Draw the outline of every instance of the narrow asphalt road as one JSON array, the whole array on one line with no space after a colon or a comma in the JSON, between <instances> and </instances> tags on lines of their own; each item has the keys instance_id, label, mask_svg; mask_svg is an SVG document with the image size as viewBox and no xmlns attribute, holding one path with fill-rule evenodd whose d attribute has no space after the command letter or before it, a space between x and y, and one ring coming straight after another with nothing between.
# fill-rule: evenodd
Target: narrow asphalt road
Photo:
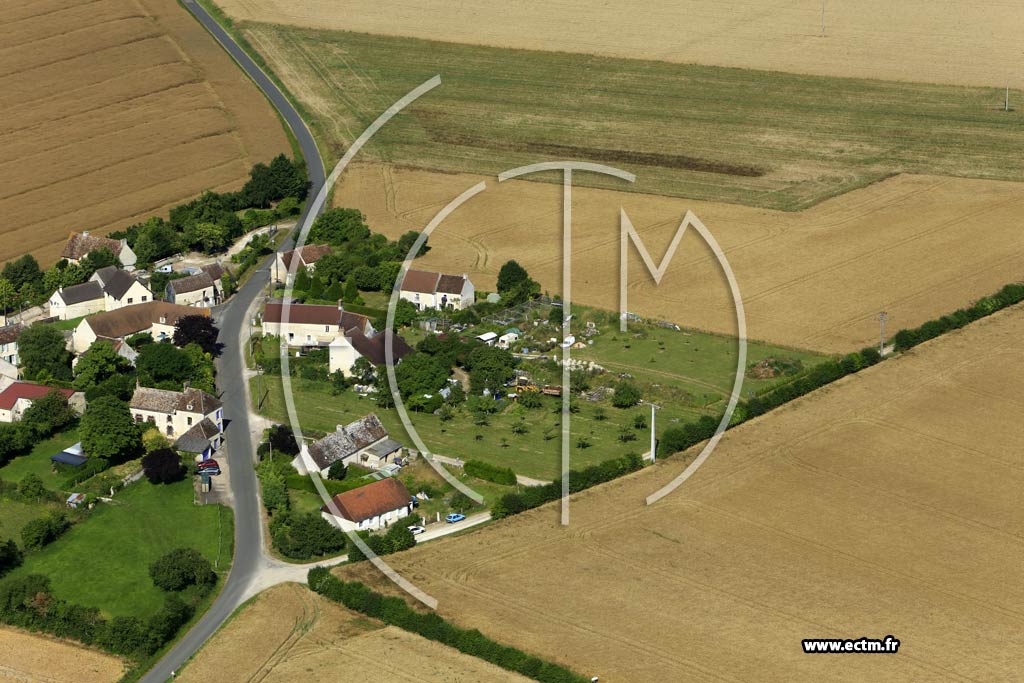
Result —
<instances>
[{"instance_id":1,"label":"narrow asphalt road","mask_svg":"<svg viewBox=\"0 0 1024 683\"><path fill-rule=\"evenodd\" d=\"M261 518L257 481L253 465L255 457L251 443L245 386L244 361L240 352L239 338L249 330L246 312L265 287L269 278L269 258L219 313L220 340L224 345L224 352L218 363L218 383L226 419L229 423L225 433L227 456L230 466L230 487L234 502L235 544L232 568L223 589L211 607L202 617L152 669L140 679L144 683L162 683L168 680L214 633L244 600L250 583L261 568L262 556L260 532ZM304 156L312 185L309 196L315 196L325 180L323 162L311 134L298 113L269 77L265 74L206 11L192 0L184 0L184 5L219 42L265 94L290 127ZM280 249L289 249L292 242L288 238Z\"/></svg>"}]
</instances>

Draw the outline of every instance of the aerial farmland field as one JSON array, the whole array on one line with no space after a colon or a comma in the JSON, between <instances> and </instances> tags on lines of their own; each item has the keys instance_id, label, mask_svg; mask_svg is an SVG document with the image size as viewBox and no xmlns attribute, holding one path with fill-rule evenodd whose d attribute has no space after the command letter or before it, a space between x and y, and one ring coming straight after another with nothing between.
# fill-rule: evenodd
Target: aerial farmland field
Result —
<instances>
[{"instance_id":1,"label":"aerial farmland field","mask_svg":"<svg viewBox=\"0 0 1024 683\"><path fill-rule=\"evenodd\" d=\"M0 683L44 683L73 680L79 683L114 683L121 679L125 671L125 665L116 657L66 641L56 639L45 635L33 634L8 627L0 627Z\"/></svg>"},{"instance_id":2,"label":"aerial farmland field","mask_svg":"<svg viewBox=\"0 0 1024 683\"><path fill-rule=\"evenodd\" d=\"M439 644L349 611L296 584L284 584L268 590L242 609L228 625L214 637L177 678L184 683L216 680L233 681L259 680L269 683L303 680L316 683L346 680L440 683L473 683L480 681L523 683L529 680ZM251 644L259 642L260 655L255 656Z\"/></svg>"},{"instance_id":3,"label":"aerial farmland field","mask_svg":"<svg viewBox=\"0 0 1024 683\"><path fill-rule=\"evenodd\" d=\"M1004 91L991 87L962 87L818 76L532 51L521 51L403 38L244 23L238 27L303 106L328 157L336 160L368 124L395 100L437 73L443 82L378 133L360 157L444 171L494 173L527 163L563 158L612 164L638 174L638 182L630 187L619 180L580 173L577 184L789 210L800 209L901 172L1024 181L1024 164L1018 135L1024 110L1002 111Z\"/></svg>"},{"instance_id":4,"label":"aerial farmland field","mask_svg":"<svg viewBox=\"0 0 1024 683\"><path fill-rule=\"evenodd\" d=\"M392 566L438 600L442 616L607 682L696 679L782 681L1012 680L1019 672L1024 588L1018 578L1024 555L1019 535L1024 519L1018 493L1024 483L1016 427L1024 376L1016 362L1024 321L1018 306L853 376L728 432L711 459L685 486L651 507L643 499L679 473L693 452L571 498L571 527L560 527L556 506L547 506L513 517L461 538L441 540L389 558ZM805 638L857 638L900 638L899 655L833 658L806 656L799 642ZM385 590L387 582L372 570L340 568L339 576L356 576Z\"/></svg>"},{"instance_id":5,"label":"aerial farmland field","mask_svg":"<svg viewBox=\"0 0 1024 683\"><path fill-rule=\"evenodd\" d=\"M329 0L309 0L299 3L282 0L216 0L233 19L512 48L605 55L672 62L709 64L816 74L977 85L997 85L1009 78L1011 85L1024 86L1014 50L998 48L1016 42L1020 8L1012 3L972 3L965 0L950 0L946 2L865 0L855 3L826 3L826 37L821 36L822 4L807 0L725 3L708 0L651 0L638 11L621 3L595 4L586 0L529 0L513 4L471 0L454 4L444 0L381 3L370 0L350 0L342 4Z\"/></svg>"},{"instance_id":6,"label":"aerial farmland field","mask_svg":"<svg viewBox=\"0 0 1024 683\"><path fill-rule=\"evenodd\" d=\"M1015 183L904 175L823 202L801 212L779 212L734 205L587 188L574 189L574 260L587 265L574 270L574 298L581 303L615 311L619 307L619 206L625 209L656 260L661 258L687 209L693 210L720 242L735 273L745 305L749 338L825 352L847 352L878 341L878 312L889 311L889 331L915 326L951 311L1021 278L1020 262L1024 252L1024 186ZM374 164L359 164L349 168L335 195L335 204L360 208L374 227L394 238L411 229L421 229L451 198L484 179L489 189L463 205L430 236L431 251L417 260L418 267L469 274L479 288L491 289L502 263L517 258L545 288L556 294L561 286L561 188L543 183L507 181L467 174L445 174ZM634 250L629 263L629 310L696 328L733 335L736 323L726 283L713 256L692 232L684 240L660 286L655 286Z\"/></svg>"},{"instance_id":7,"label":"aerial farmland field","mask_svg":"<svg viewBox=\"0 0 1024 683\"><path fill-rule=\"evenodd\" d=\"M7 7L0 21L0 143L5 151L0 167L0 209L5 219L0 234L0 262L30 251L45 263L55 261L69 232L82 230L111 231L165 210L208 189L239 189L253 164L290 149L281 124L266 100L199 24L173 0L44 0Z\"/></svg>"}]
</instances>

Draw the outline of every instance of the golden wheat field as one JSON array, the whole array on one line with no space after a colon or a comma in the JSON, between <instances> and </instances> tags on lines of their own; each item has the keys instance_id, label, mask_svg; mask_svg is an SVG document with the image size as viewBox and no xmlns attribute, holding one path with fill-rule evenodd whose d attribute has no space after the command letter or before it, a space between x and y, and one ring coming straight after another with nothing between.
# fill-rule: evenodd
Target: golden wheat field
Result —
<instances>
[{"instance_id":1,"label":"golden wheat field","mask_svg":"<svg viewBox=\"0 0 1024 683\"><path fill-rule=\"evenodd\" d=\"M282 584L264 592L248 605L201 650L177 678L184 683L207 681L259 681L287 683L299 680L321 683L341 681L379 681L445 683L474 683L478 681L525 683L527 679L418 636L361 616L325 599L297 584Z\"/></svg>"},{"instance_id":2,"label":"golden wheat field","mask_svg":"<svg viewBox=\"0 0 1024 683\"><path fill-rule=\"evenodd\" d=\"M1022 278L1024 186L1014 183L904 175L831 199L802 212L780 212L740 206L579 187L573 193L574 301L613 310L619 307L619 208L623 207L658 264L687 210L693 210L722 246L736 276L745 307L750 338L826 352L847 352L878 341L878 312L889 312L889 331L919 325ZM478 288L492 289L502 263L515 258L552 294L561 291L561 188L552 184L517 181L502 182L467 174L444 174L369 163L350 166L335 193L335 205L354 206L365 212L372 227L394 238L409 229L422 229L446 203L474 184L486 179L489 188L469 201L442 223L430 237L431 251L416 261L419 267L469 274ZM659 287L655 286L634 248L630 247L628 310L696 328L732 334L737 326L726 283L714 257L693 230L687 232Z\"/></svg>"},{"instance_id":3,"label":"golden wheat field","mask_svg":"<svg viewBox=\"0 0 1024 683\"><path fill-rule=\"evenodd\" d=\"M785 0L769 3L754 0L726 3L709 0L651 0L640 7L619 3L595 3L584 0L529 0L510 4L477 0L455 3L438 0L389 2L314 0L298 3L285 0L215 0L234 19L505 47L593 54L664 61L721 65L827 75L991 86L1024 85L1016 45L1024 20L1024 6L1011 2L977 3L966 0L906 0L897 3L881 0L826 4L826 37L821 37L822 3L818 0Z\"/></svg>"},{"instance_id":4,"label":"golden wheat field","mask_svg":"<svg viewBox=\"0 0 1024 683\"><path fill-rule=\"evenodd\" d=\"M289 150L287 137L269 104L207 32L175 0L39 0L6 7L0 22L0 140L5 153L0 165L1 261L30 251L46 263L55 260L69 232L79 230L109 231L158 213L207 189L238 189L253 164Z\"/></svg>"},{"instance_id":5,"label":"golden wheat field","mask_svg":"<svg viewBox=\"0 0 1024 683\"><path fill-rule=\"evenodd\" d=\"M1024 308L1017 306L848 378L727 433L707 463L684 486L651 507L644 498L678 475L688 458L677 456L631 476L572 497L569 528L560 527L557 504L545 506L457 539L443 539L388 558L390 565L439 600L439 612L458 623L606 681L996 681L1019 680L1024 639L1024 585L1019 579L1024 560L1024 511L1019 502L1024 479L1018 427L1024 378L1019 360ZM880 638L890 634L902 642L897 655L808 656L802 653L802 638ZM390 590L371 566L334 570Z\"/></svg>"},{"instance_id":6,"label":"golden wheat field","mask_svg":"<svg viewBox=\"0 0 1024 683\"><path fill-rule=\"evenodd\" d=\"M0 683L62 683L69 680L78 683L113 683L121 679L125 667L118 658L65 641L61 641L42 635L32 634L6 627L0 627Z\"/></svg>"}]
</instances>

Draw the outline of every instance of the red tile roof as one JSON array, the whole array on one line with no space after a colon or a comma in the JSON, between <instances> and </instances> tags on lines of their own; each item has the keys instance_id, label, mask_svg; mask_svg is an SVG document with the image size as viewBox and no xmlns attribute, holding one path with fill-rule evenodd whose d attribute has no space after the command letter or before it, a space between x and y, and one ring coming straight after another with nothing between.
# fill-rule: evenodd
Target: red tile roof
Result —
<instances>
[{"instance_id":1,"label":"red tile roof","mask_svg":"<svg viewBox=\"0 0 1024 683\"><path fill-rule=\"evenodd\" d=\"M401 482L393 478L388 478L339 494L332 499L338 510L345 519L357 523L410 505L412 500L410 494ZM330 505L324 505L321 510L333 513Z\"/></svg>"},{"instance_id":2,"label":"red tile roof","mask_svg":"<svg viewBox=\"0 0 1024 683\"><path fill-rule=\"evenodd\" d=\"M79 260L83 258L89 253L104 247L110 249L115 256L119 255L122 249L122 243L118 240L108 238L87 233L71 233L62 253L62 258L73 260Z\"/></svg>"},{"instance_id":3,"label":"red tile roof","mask_svg":"<svg viewBox=\"0 0 1024 683\"><path fill-rule=\"evenodd\" d=\"M11 410L19 399L35 400L43 397L52 391L57 391L63 394L66 398L70 398L75 392L74 390L58 388L24 382L15 382L9 386L0 393L0 409L5 410Z\"/></svg>"},{"instance_id":4,"label":"red tile roof","mask_svg":"<svg viewBox=\"0 0 1024 683\"><path fill-rule=\"evenodd\" d=\"M400 289L405 291L432 294L434 293L441 275L436 272L416 270L409 270L406 274Z\"/></svg>"},{"instance_id":5,"label":"red tile roof","mask_svg":"<svg viewBox=\"0 0 1024 683\"><path fill-rule=\"evenodd\" d=\"M314 264L318 261L325 255L331 253L332 249L331 245L305 245L300 249L283 252L281 256L285 269L290 269L293 256L298 253L300 261L303 265L309 265Z\"/></svg>"},{"instance_id":6,"label":"red tile roof","mask_svg":"<svg viewBox=\"0 0 1024 683\"><path fill-rule=\"evenodd\" d=\"M327 325L339 327L343 330L358 329L364 332L368 327L370 322L368 316L341 310L338 306L307 304L291 304L288 318L290 324L304 324ZM267 303L263 317L264 322L275 323L281 323L283 314L284 304L280 303Z\"/></svg>"}]
</instances>

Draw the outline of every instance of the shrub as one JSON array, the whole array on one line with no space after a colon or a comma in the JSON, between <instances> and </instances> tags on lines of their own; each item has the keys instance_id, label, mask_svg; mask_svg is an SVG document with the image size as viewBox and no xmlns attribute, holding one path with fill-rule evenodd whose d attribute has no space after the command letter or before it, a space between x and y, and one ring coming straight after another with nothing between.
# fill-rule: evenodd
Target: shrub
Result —
<instances>
[{"instance_id":1,"label":"shrub","mask_svg":"<svg viewBox=\"0 0 1024 683\"><path fill-rule=\"evenodd\" d=\"M476 478L500 484L514 486L517 482L515 472L510 468L497 466L477 460L466 461L463 468L465 473Z\"/></svg>"},{"instance_id":2,"label":"shrub","mask_svg":"<svg viewBox=\"0 0 1024 683\"><path fill-rule=\"evenodd\" d=\"M142 459L143 472L150 483L155 484L168 484L181 480L185 474L185 469L177 452L169 448L161 448L146 454Z\"/></svg>"},{"instance_id":3,"label":"shrub","mask_svg":"<svg viewBox=\"0 0 1024 683\"><path fill-rule=\"evenodd\" d=\"M611 399L612 405L618 408L627 408L636 406L642 398L642 393L637 385L628 381L621 381L616 387Z\"/></svg>"},{"instance_id":4,"label":"shrub","mask_svg":"<svg viewBox=\"0 0 1024 683\"><path fill-rule=\"evenodd\" d=\"M23 556L21 551L13 539L8 539L6 542L0 543L0 577L9 571L21 565L23 560Z\"/></svg>"},{"instance_id":5,"label":"shrub","mask_svg":"<svg viewBox=\"0 0 1024 683\"><path fill-rule=\"evenodd\" d=\"M189 586L194 585L206 590L216 582L216 576L209 561L199 551L189 548L178 548L165 554L152 563L149 568L149 572L154 584L160 589L171 592L183 590Z\"/></svg>"},{"instance_id":6,"label":"shrub","mask_svg":"<svg viewBox=\"0 0 1024 683\"><path fill-rule=\"evenodd\" d=\"M328 477L330 480L341 481L345 479L347 474L348 467L341 459L331 464L328 471Z\"/></svg>"},{"instance_id":7,"label":"shrub","mask_svg":"<svg viewBox=\"0 0 1024 683\"><path fill-rule=\"evenodd\" d=\"M31 520L24 525L21 532L23 544L27 550L37 550L54 541L69 528L70 523L63 513L55 513L45 517Z\"/></svg>"},{"instance_id":8,"label":"shrub","mask_svg":"<svg viewBox=\"0 0 1024 683\"><path fill-rule=\"evenodd\" d=\"M290 512L280 512L271 520L270 527L271 537L275 548L289 558L306 560L339 552L345 548L346 540L344 533L327 521L317 512L298 514Z\"/></svg>"}]
</instances>

